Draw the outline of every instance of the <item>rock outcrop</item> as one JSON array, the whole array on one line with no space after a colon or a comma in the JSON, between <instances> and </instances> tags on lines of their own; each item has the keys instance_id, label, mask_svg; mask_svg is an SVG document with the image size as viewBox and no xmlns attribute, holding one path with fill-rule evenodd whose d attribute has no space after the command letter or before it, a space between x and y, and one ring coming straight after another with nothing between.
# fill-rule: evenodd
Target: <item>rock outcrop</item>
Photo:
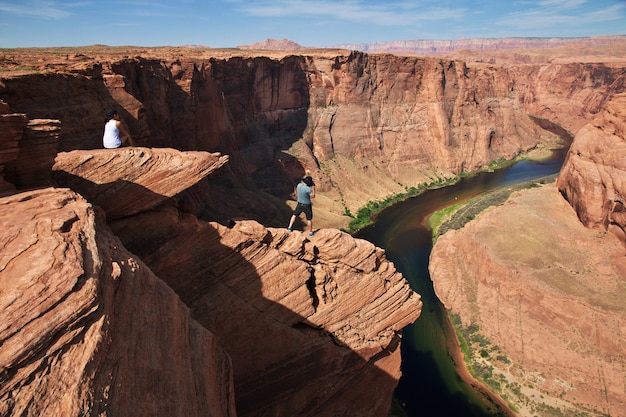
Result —
<instances>
[{"instance_id":1,"label":"rock outcrop","mask_svg":"<svg viewBox=\"0 0 626 417\"><path fill-rule=\"evenodd\" d=\"M546 415L574 415L580 411L594 415L626 416L626 394L623 388L626 358L624 323L626 318L624 279L626 275L626 260L623 247L614 235L584 227L552 183L541 187L515 193L504 205L490 208L459 230L451 231L438 238L431 253L430 271L437 296L452 313L459 315L464 325L477 327L487 343L482 343L471 364L472 368L492 369L490 379L499 383L502 393L515 405L521 416Z\"/></svg>"},{"instance_id":2,"label":"rock outcrop","mask_svg":"<svg viewBox=\"0 0 626 417\"><path fill-rule=\"evenodd\" d=\"M51 170L58 148L60 132L60 120L42 119L36 119L30 120L26 114L12 113L7 103L0 101L0 193L7 191L45 185L51 185Z\"/></svg>"},{"instance_id":3,"label":"rock outcrop","mask_svg":"<svg viewBox=\"0 0 626 417\"><path fill-rule=\"evenodd\" d=\"M383 251L369 243L333 229L319 230L313 238L296 231L290 233L284 229L267 229L256 222L238 222L230 228L214 223L201 222L172 208L166 208L160 212L151 212L112 223L112 228L128 248L139 254L155 273L171 286L192 310L194 318L214 333L233 359L236 402L239 415L329 416L349 414L355 416L378 416L386 414L393 388L400 375L400 330L418 317L422 302L391 264L385 259Z\"/></svg>"},{"instance_id":4,"label":"rock outcrop","mask_svg":"<svg viewBox=\"0 0 626 417\"><path fill-rule=\"evenodd\" d=\"M106 149L83 151L62 152L57 155L52 174L57 185L70 188L83 196L90 202L104 209L109 220L135 214L152 209L163 201L176 195L196 184L228 162L228 157L217 153L199 152L185 152L169 149L126 147L114 151Z\"/></svg>"},{"instance_id":5,"label":"rock outcrop","mask_svg":"<svg viewBox=\"0 0 626 417\"><path fill-rule=\"evenodd\" d=\"M106 226L103 216L81 197L69 190L46 188L0 198L0 247L0 312L0 414L5 416L118 415L149 416L235 416L231 360L212 334L190 317L190 310L169 287L159 279L134 255L128 252Z\"/></svg>"},{"instance_id":6,"label":"rock outcrop","mask_svg":"<svg viewBox=\"0 0 626 417\"><path fill-rule=\"evenodd\" d=\"M581 129L577 134L571 146L557 183L558 188L575 210L581 222L588 227L613 232L626 246L626 95L622 94L612 99L594 121Z\"/></svg>"}]
</instances>

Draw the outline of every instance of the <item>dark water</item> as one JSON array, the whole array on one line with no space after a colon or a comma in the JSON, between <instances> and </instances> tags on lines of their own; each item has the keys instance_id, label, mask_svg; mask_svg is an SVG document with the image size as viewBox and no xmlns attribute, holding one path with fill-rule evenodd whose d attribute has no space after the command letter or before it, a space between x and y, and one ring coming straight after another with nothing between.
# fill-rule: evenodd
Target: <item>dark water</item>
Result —
<instances>
[{"instance_id":1,"label":"dark water","mask_svg":"<svg viewBox=\"0 0 626 417\"><path fill-rule=\"evenodd\" d=\"M428 262L432 247L431 232L424 223L430 214L440 209L502 187L558 173L562 165L566 150L556 152L551 160L538 162L523 161L504 169L467 178L453 186L431 191L391 207L379 214L374 224L358 232L355 237L363 238L386 250L387 257L405 277L415 291L421 295L423 303L422 314L416 322L403 330L402 355L402 376L396 391L396 396L410 417L448 416L471 417L482 417L498 415L494 409L481 401L468 385L461 381L446 348L446 337L451 330L446 312L434 293L428 270Z\"/></svg>"}]
</instances>

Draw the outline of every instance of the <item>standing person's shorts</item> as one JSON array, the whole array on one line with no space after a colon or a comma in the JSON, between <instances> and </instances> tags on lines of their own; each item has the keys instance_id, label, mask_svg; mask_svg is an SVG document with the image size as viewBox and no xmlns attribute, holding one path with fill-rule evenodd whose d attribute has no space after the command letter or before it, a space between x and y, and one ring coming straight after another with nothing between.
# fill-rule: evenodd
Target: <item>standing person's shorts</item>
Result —
<instances>
[{"instance_id":1,"label":"standing person's shorts","mask_svg":"<svg viewBox=\"0 0 626 417\"><path fill-rule=\"evenodd\" d=\"M296 207L293 212L293 215L297 216L302 213L304 213L306 217L307 220L312 220L313 214L312 210L312 206L313 205L309 204L298 203Z\"/></svg>"}]
</instances>

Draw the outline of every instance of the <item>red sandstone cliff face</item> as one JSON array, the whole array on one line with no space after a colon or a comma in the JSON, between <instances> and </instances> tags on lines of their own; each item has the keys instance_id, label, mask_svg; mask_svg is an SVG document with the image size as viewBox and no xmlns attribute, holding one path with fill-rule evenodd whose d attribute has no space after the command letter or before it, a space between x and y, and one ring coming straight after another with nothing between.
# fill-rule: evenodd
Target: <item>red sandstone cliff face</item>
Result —
<instances>
[{"instance_id":1,"label":"red sandstone cliff face","mask_svg":"<svg viewBox=\"0 0 626 417\"><path fill-rule=\"evenodd\" d=\"M0 414L5 416L118 415L151 416L236 416L232 385L232 369L229 357L212 334L190 317L189 309L171 289L159 279L134 255L128 252L106 226L103 217L80 196L68 190L48 188L0 197L0 247L0 312Z\"/></svg>"},{"instance_id":2,"label":"red sandstone cliff face","mask_svg":"<svg viewBox=\"0 0 626 417\"><path fill-rule=\"evenodd\" d=\"M385 260L384 253L369 243L333 229L319 230L313 238L296 231L290 233L283 229L267 229L254 221L238 222L230 228L214 223L199 222L195 217L168 208L112 223L112 227L128 247L137 252L153 271L173 288L192 310L194 318L213 333L233 359L236 402L239 415L328 416L342 415L369 416L387 415L392 392L400 375L400 330L418 317L422 302L394 267Z\"/></svg>"},{"instance_id":3,"label":"red sandstone cliff face","mask_svg":"<svg viewBox=\"0 0 626 417\"><path fill-rule=\"evenodd\" d=\"M468 66L460 61L356 53L289 56L277 60L266 57L231 57L227 59L188 55L177 56L171 50L161 59L139 57L107 61L104 57L84 57L80 63L55 63L59 70L48 74L5 76L0 94L15 111L34 117L62 120L61 150L101 147L102 115L110 107L118 108L139 145L219 152L230 156L230 173L224 176L224 187L252 187L286 199L304 170L313 170L322 197L317 202L319 213L327 212L339 216L348 209L354 212L368 201L404 191L408 187L484 167L497 158L507 159L537 146L555 143L555 138L537 127L526 114L530 95L540 103L565 93L558 89L538 98L535 90L525 84L518 85L519 73L490 66ZM280 226L284 221L253 217ZM245 206L235 217L246 218ZM565 106L582 98L578 96L569 98ZM286 208L279 217L289 216ZM263 205L272 204L265 197Z\"/></svg>"},{"instance_id":4,"label":"red sandstone cliff face","mask_svg":"<svg viewBox=\"0 0 626 417\"><path fill-rule=\"evenodd\" d=\"M558 188L575 210L581 222L588 227L611 231L626 245L626 95L622 94L614 98L592 122L581 129L575 137L557 182Z\"/></svg>"}]
</instances>

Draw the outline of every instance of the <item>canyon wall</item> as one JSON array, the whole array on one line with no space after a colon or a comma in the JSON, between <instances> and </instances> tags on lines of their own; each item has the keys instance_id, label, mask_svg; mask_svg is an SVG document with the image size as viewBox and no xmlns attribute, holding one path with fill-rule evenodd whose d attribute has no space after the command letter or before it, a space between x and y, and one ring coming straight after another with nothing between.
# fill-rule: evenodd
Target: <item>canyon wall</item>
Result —
<instances>
[{"instance_id":1,"label":"canyon wall","mask_svg":"<svg viewBox=\"0 0 626 417\"><path fill-rule=\"evenodd\" d=\"M572 129L579 127L596 107L578 103L601 103L608 92L609 78L617 78L618 69L593 65L568 67L569 78L590 79L579 86L564 83L544 89L563 77L563 70L532 66L511 69L439 59L353 53L282 56L278 59L260 56L217 58L186 50L164 50L161 59L147 56L66 55L41 64L46 57L33 56L32 63L42 67L40 73L9 72L3 77L0 98L8 103L13 112L27 114L29 118L61 120L60 151L101 148L102 118L109 108L118 108L138 145L219 152L230 157L229 168L209 185L203 183L186 194L189 209L209 219L251 218L273 226L282 226L291 209L273 198L288 199L297 180L309 169L318 184L317 219L319 226L345 225L350 219L342 214L356 211L370 200L379 200L415 186L483 168L494 160L508 159L539 146L553 146L558 138L539 128L526 113L549 118L570 107ZM202 204L208 195L222 195L235 189L241 199L210 207ZM253 192L260 204L250 204L249 191Z\"/></svg>"},{"instance_id":2,"label":"canyon wall","mask_svg":"<svg viewBox=\"0 0 626 417\"><path fill-rule=\"evenodd\" d=\"M4 416L86 416L105 415L236 416L233 391L231 359L210 332L190 317L189 309L174 292L134 255L127 251L106 225L102 211L96 209L78 194L66 189L44 188L0 197L0 243L3 248L0 263L0 414Z\"/></svg>"},{"instance_id":3,"label":"canyon wall","mask_svg":"<svg viewBox=\"0 0 626 417\"><path fill-rule=\"evenodd\" d=\"M588 227L613 232L626 246L626 95L620 94L609 102L606 107L593 121L578 132L572 145L558 179L557 186L563 195L575 210L581 222Z\"/></svg>"}]
</instances>

